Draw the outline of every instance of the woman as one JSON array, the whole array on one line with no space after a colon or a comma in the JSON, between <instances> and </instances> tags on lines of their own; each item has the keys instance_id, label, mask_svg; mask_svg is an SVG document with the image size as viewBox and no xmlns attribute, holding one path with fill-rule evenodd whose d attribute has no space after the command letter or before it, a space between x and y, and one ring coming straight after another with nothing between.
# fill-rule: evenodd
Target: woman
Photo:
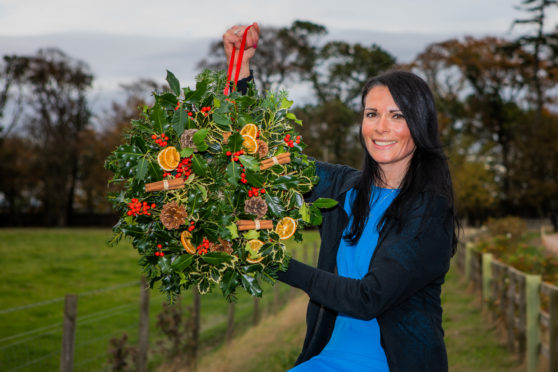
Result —
<instances>
[{"instance_id":1,"label":"woman","mask_svg":"<svg viewBox=\"0 0 558 372\"><path fill-rule=\"evenodd\" d=\"M361 143L366 152L362 172L343 166L317 162L317 171L320 181L307 198L310 202L319 197L335 198L340 204L323 212L323 222L320 228L321 246L317 269L292 259L286 272L279 272L279 280L305 291L310 297L307 313L307 332L302 351L292 371L448 371L442 326L441 288L457 243L458 222L454 206L452 184L447 162L439 142L436 111L431 91L423 80L410 72L394 71L373 78L365 84L362 95L363 117L360 132ZM225 49L229 56L233 45L238 47L243 26L234 26L223 37ZM249 57L242 62L245 73L242 77L249 81ZM257 32L250 32L250 46L257 43Z\"/></svg>"}]
</instances>

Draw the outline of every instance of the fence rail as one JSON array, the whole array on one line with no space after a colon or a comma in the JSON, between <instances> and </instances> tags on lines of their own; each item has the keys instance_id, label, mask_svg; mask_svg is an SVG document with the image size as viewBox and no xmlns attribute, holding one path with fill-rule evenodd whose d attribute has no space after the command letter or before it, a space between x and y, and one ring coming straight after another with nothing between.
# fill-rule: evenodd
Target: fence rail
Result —
<instances>
[{"instance_id":1,"label":"fence rail","mask_svg":"<svg viewBox=\"0 0 558 372\"><path fill-rule=\"evenodd\" d=\"M472 244L461 243L456 258L456 267L472 284L473 290L480 294L483 304L488 310L493 321L503 324L509 350L516 355L519 363L525 361L527 371L539 371L558 372L558 287L547 283L542 283L541 276L527 274L493 258L491 254L483 253L476 251Z\"/></svg>"}]
</instances>

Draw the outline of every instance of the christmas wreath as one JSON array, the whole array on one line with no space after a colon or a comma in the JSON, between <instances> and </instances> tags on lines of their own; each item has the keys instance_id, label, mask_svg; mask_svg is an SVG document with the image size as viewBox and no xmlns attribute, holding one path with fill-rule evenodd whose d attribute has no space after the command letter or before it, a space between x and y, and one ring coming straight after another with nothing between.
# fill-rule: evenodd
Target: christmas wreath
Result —
<instances>
[{"instance_id":1,"label":"christmas wreath","mask_svg":"<svg viewBox=\"0 0 558 372\"><path fill-rule=\"evenodd\" d=\"M184 289L195 285L202 295L218 285L229 302L235 299L235 291L239 285L252 295L261 296L260 281L265 280L273 282L277 271L286 268L289 259L283 242L291 237L302 242L301 228L322 223L319 208L331 207L337 203L330 199L319 199L310 205L302 198L317 182L314 163L302 153L305 143L293 128L301 123L289 109L292 103L284 91L260 96L251 83L245 95L232 91L228 96L223 93L227 80L225 73L207 70L197 76L195 89L182 88L173 73L167 71L168 92L154 93L154 105L143 107L140 118L132 121L124 141L107 159L105 166L115 175L111 181L117 188L108 196L121 217L113 228L114 235L109 244L115 245L124 236L128 237L141 256L140 263L151 286L160 281L160 289L172 299Z\"/></svg>"}]
</instances>

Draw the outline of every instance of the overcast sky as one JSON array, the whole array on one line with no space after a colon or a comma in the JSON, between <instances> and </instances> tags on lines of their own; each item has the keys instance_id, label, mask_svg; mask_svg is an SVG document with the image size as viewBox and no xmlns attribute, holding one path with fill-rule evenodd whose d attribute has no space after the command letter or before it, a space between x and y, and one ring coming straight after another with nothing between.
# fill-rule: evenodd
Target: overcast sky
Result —
<instances>
[{"instance_id":1,"label":"overcast sky","mask_svg":"<svg viewBox=\"0 0 558 372\"><path fill-rule=\"evenodd\" d=\"M335 1L269 0L197 1L183 0L0 0L0 54L19 53L33 53L40 47L57 46L67 53L88 63L95 76L95 88L92 96L93 104L102 107L115 95L120 83L128 83L141 78L151 78L163 82L166 68L175 72L185 86L193 82L196 63L206 55L209 42L219 38L229 25L256 21L263 25L284 26L299 18L327 26L331 37L370 45L375 42L404 62L409 61L429 43L467 34L483 35L488 34L506 36L513 20L526 15L513 8L520 0L347 0ZM549 16L548 25L558 25L558 13L554 8Z\"/></svg>"}]
</instances>

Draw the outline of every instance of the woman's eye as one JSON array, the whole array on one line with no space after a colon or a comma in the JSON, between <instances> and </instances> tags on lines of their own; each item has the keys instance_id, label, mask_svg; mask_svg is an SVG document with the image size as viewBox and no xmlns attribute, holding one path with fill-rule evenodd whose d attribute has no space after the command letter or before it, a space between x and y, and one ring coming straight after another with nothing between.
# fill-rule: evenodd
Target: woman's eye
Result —
<instances>
[{"instance_id":1,"label":"woman's eye","mask_svg":"<svg viewBox=\"0 0 558 372\"><path fill-rule=\"evenodd\" d=\"M372 118L377 116L378 115L374 112L369 112L365 115L369 118Z\"/></svg>"},{"instance_id":2,"label":"woman's eye","mask_svg":"<svg viewBox=\"0 0 558 372\"><path fill-rule=\"evenodd\" d=\"M404 116L401 114L397 113L393 115L393 118L396 119L404 119Z\"/></svg>"}]
</instances>

